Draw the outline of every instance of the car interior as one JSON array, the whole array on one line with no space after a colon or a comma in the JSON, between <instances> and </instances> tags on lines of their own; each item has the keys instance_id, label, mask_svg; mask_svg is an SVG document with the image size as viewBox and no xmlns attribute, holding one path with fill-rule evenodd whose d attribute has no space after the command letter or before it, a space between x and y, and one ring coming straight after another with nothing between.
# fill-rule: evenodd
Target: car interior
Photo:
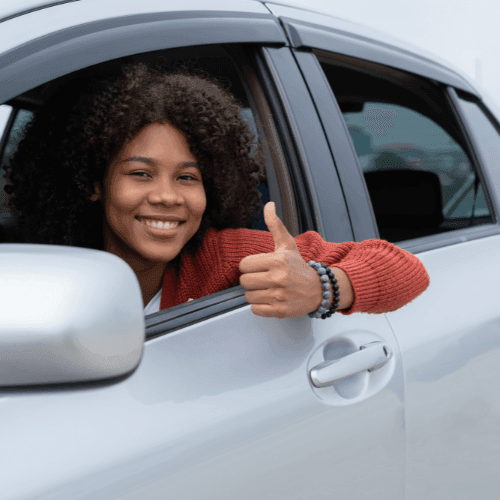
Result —
<instances>
[{"instance_id":1,"label":"car interior","mask_svg":"<svg viewBox=\"0 0 500 500\"><path fill-rule=\"evenodd\" d=\"M360 158L372 156L371 165L363 172L377 222L381 238L396 242L445 232L474 225L491 223L492 219L481 182L459 124L440 86L415 76L364 61L358 61L342 56L336 56L334 62L323 54L318 54L319 60L347 123L350 117L358 116L356 123L360 123L363 115L366 121L371 118L373 128L375 124L380 128L372 130L353 127L351 134L356 152ZM469 178L456 178L447 170L441 169L437 156L435 144L426 144L418 134L419 121L415 119L415 131L407 130L407 144L387 144L386 149L380 146L391 125L391 119L404 112L422 120L429 119L447 135L448 143L439 145L443 149L453 147L462 159L462 168L467 168ZM421 150L424 161L412 163L404 158L417 149ZM375 111L386 112L386 116L373 117ZM367 118L368 110L373 114Z\"/></svg>"}]
</instances>

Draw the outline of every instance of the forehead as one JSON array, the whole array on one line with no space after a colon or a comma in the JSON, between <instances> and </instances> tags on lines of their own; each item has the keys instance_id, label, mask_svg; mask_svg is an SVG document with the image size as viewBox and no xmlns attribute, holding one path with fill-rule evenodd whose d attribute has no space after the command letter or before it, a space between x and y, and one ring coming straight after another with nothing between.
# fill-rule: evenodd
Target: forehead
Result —
<instances>
[{"instance_id":1,"label":"forehead","mask_svg":"<svg viewBox=\"0 0 500 500\"><path fill-rule=\"evenodd\" d=\"M118 158L122 159L127 156L143 156L165 160L170 159L174 160L179 159L188 159L194 161L194 157L190 151L188 143L186 138L182 132L168 123L153 123L144 127L130 140L125 143L118 154Z\"/></svg>"}]
</instances>

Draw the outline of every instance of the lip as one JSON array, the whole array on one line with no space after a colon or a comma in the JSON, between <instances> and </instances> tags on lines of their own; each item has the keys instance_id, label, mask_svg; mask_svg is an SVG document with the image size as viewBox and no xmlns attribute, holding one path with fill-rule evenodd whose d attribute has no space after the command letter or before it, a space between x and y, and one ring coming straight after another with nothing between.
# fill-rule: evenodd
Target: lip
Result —
<instances>
[{"instance_id":1,"label":"lip","mask_svg":"<svg viewBox=\"0 0 500 500\"><path fill-rule=\"evenodd\" d=\"M152 219L146 218L142 218L142 222L139 218L136 218L140 224L144 231L145 231L151 236L170 239L176 237L179 231L182 231L184 223L183 221L175 221L171 219L168 219L167 222L179 222L178 227L170 228L160 228L147 225L144 221L147 220L161 220L159 219Z\"/></svg>"},{"instance_id":2,"label":"lip","mask_svg":"<svg viewBox=\"0 0 500 500\"><path fill-rule=\"evenodd\" d=\"M177 216L165 216L157 215L159 216L152 215L148 215L146 216L136 216L136 219L140 221L144 220L148 220L166 222L177 222L181 223L185 221L186 220Z\"/></svg>"}]
</instances>

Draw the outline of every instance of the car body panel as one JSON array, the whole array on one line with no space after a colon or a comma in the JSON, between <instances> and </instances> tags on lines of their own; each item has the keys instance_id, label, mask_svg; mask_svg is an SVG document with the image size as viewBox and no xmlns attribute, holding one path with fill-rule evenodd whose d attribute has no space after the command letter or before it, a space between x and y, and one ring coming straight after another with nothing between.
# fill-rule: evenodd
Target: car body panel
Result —
<instances>
[{"instance_id":1,"label":"car body panel","mask_svg":"<svg viewBox=\"0 0 500 500\"><path fill-rule=\"evenodd\" d=\"M80 1L78 0L17 0L14 2L4 1L0 3L0 22L18 16L24 15L30 12L73 1Z\"/></svg>"},{"instance_id":2,"label":"car body panel","mask_svg":"<svg viewBox=\"0 0 500 500\"><path fill-rule=\"evenodd\" d=\"M385 316L357 315L349 317L338 315L328 322L306 318L278 320L256 317L248 306L146 342L142 362L128 379L117 385L74 391L0 394L2 417L0 467L6 480L2 485L2 498L73 499L203 499L238 498L243 500L259 498L361 498L367 495L374 499L401 498L404 490L405 439L403 377L398 345ZM356 375L342 385L350 399L333 399L334 388L314 389L308 378L308 365L312 355L322 353L325 342L350 339L357 345L361 339L383 339L395 353L392 363L375 372ZM377 393L366 399L368 384L375 382Z\"/></svg>"},{"instance_id":3,"label":"car body panel","mask_svg":"<svg viewBox=\"0 0 500 500\"><path fill-rule=\"evenodd\" d=\"M4 22L0 31L0 102L4 102L19 94L60 76L94 64L133 54L195 44L199 45L227 43L268 43L282 45L286 44L286 38L277 21L262 4L246 0L232 2L225 0L214 0L210 10L206 10L207 5L199 0L186 0L182 5L182 10L172 10L172 5L159 0L131 1L121 2L119 12L114 3L108 0L102 1L89 0L62 4L52 8L33 12ZM25 29L26 23L33 27L29 30Z\"/></svg>"},{"instance_id":4,"label":"car body panel","mask_svg":"<svg viewBox=\"0 0 500 500\"><path fill-rule=\"evenodd\" d=\"M470 228L469 233L482 232L479 239L459 243L461 236L452 235L453 245L440 235L421 239L443 247L418 253L431 276L430 289L402 309L384 315L336 315L328 320L259 318L241 303L241 289L226 292L231 311L204 316L201 306L191 324L162 321L162 312L149 319L142 361L136 371L120 383L50 390L1 391L0 466L3 475L2 496L5 500L35 499L208 499L232 498L375 499L491 498L498 489L499 419L496 376L499 321L494 292L499 281L500 236L484 237L485 228ZM329 108L339 118L332 94L322 111L315 102L327 93L327 82L316 81L314 88L300 73L308 59L297 52L316 43L387 64L450 83L471 93L477 92L460 74L432 58L359 25L309 11L256 1L186 0L182 5L156 0L133 2L82 0L35 11L3 22L0 32L0 102L68 72L120 56L178 46L217 43L259 43L265 45L262 60L274 82L309 193L311 205L304 208L327 240L339 241L377 234L373 218L365 219L370 205L365 198L358 214L344 198L341 183L351 182L335 169L357 167L351 179L362 184L354 152L345 147L342 154L322 126L335 127L338 140L351 144L347 128L320 118ZM351 376L332 388L316 389L309 380L310 369L325 359L335 359L356 352L366 341L385 341L395 355L382 369ZM179 317L192 311L187 303L174 311ZM271 12L284 20L287 35ZM26 31L26 23L33 23L33 31Z\"/></svg>"},{"instance_id":5,"label":"car body panel","mask_svg":"<svg viewBox=\"0 0 500 500\"><path fill-rule=\"evenodd\" d=\"M407 423L407 487L405 495L406 500L452 498L465 500L475 497L489 499L496 498L500 487L500 314L497 291L500 280L500 234L445 247L417 254L430 274L431 282L425 293L411 304L387 315L401 346L405 375L405 394Z\"/></svg>"}]
</instances>

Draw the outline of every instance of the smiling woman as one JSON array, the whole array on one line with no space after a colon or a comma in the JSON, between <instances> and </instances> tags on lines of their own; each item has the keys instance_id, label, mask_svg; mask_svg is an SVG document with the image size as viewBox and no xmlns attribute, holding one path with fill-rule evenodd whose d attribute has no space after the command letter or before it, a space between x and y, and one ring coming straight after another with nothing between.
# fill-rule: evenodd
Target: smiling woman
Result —
<instances>
[{"instance_id":1,"label":"smiling woman","mask_svg":"<svg viewBox=\"0 0 500 500\"><path fill-rule=\"evenodd\" d=\"M201 172L183 134L168 123L154 123L144 127L132 140L126 143L110 163L102 183L96 181L94 185L96 193L91 196L92 201L101 200L105 211L104 226L104 249L119 256L132 267L140 281L145 305L156 295L167 263L171 262L198 231L206 208L206 199Z\"/></svg>"},{"instance_id":2,"label":"smiling woman","mask_svg":"<svg viewBox=\"0 0 500 500\"><path fill-rule=\"evenodd\" d=\"M346 314L357 312L383 312L397 309L412 300L428 286L428 276L418 258L382 240L338 244L325 242L317 233L309 232L293 238L276 215L273 202L266 205L263 212L269 232L244 229L255 220L261 205L257 186L265 161L260 144L241 117L241 106L217 81L182 71L170 73L136 62L98 76L71 82L71 90L61 89L47 100L28 128L16 154L7 168L9 183L6 188L25 242L84 246L108 251L122 258L132 267L139 281L147 314L241 284L256 315L293 318L309 313L324 319L339 309ZM311 260L323 263L315 268Z\"/></svg>"}]
</instances>

